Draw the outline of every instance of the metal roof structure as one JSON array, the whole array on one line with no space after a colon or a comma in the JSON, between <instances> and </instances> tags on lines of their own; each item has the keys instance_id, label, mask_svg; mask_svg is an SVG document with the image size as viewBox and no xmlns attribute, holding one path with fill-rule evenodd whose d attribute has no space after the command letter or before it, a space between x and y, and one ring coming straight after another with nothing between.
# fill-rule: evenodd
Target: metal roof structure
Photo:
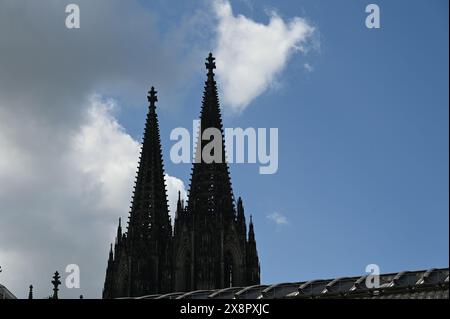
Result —
<instances>
[{"instance_id":1,"label":"metal roof structure","mask_svg":"<svg viewBox=\"0 0 450 319\"><path fill-rule=\"evenodd\" d=\"M246 287L235 287L213 290L203 290L187 292L178 292L161 295L154 295L138 297L136 299L329 299L333 298L354 299L449 299L449 268L415 271L406 271L397 273L383 274L379 275L379 287L367 287L366 282L367 276L346 277L322 280L317 280L269 285L258 285Z\"/></svg>"},{"instance_id":2,"label":"metal roof structure","mask_svg":"<svg viewBox=\"0 0 450 319\"><path fill-rule=\"evenodd\" d=\"M6 287L0 284L0 300L5 299L17 299Z\"/></svg>"}]
</instances>

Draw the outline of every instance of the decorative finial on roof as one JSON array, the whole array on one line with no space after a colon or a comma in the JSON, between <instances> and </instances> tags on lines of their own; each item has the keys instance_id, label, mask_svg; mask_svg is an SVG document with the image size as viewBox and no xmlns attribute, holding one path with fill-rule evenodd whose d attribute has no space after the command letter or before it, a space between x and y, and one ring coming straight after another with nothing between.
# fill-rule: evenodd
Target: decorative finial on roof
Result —
<instances>
[{"instance_id":1,"label":"decorative finial on roof","mask_svg":"<svg viewBox=\"0 0 450 319\"><path fill-rule=\"evenodd\" d=\"M207 59L206 58L207 62L205 64L208 71L208 74L213 74L213 71L216 67L215 63L215 59L212 54L211 52L210 52Z\"/></svg>"},{"instance_id":2,"label":"decorative finial on roof","mask_svg":"<svg viewBox=\"0 0 450 319\"><path fill-rule=\"evenodd\" d=\"M157 92L152 85L150 92L149 90L148 95L148 100L150 104L150 106L154 107L156 102L158 101L157 96Z\"/></svg>"},{"instance_id":3,"label":"decorative finial on roof","mask_svg":"<svg viewBox=\"0 0 450 319\"><path fill-rule=\"evenodd\" d=\"M29 288L29 292L28 299L31 299L29 300L33 299L33 285L30 285Z\"/></svg>"},{"instance_id":4,"label":"decorative finial on roof","mask_svg":"<svg viewBox=\"0 0 450 319\"><path fill-rule=\"evenodd\" d=\"M58 288L61 283L60 278L61 278L58 272L59 271L56 271L53 277L53 281L50 282L53 284L54 288L53 289L53 293L54 291L52 299L58 299L58 292L59 288Z\"/></svg>"}]
</instances>

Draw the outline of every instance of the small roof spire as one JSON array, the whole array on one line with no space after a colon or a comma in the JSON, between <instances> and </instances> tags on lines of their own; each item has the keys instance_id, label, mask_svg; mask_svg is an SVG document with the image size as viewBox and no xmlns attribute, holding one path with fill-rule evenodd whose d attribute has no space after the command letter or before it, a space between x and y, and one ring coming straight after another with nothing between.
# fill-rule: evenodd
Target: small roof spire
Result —
<instances>
[{"instance_id":1,"label":"small roof spire","mask_svg":"<svg viewBox=\"0 0 450 319\"><path fill-rule=\"evenodd\" d=\"M158 101L157 96L157 92L154 88L153 85L148 93L148 102L149 102L151 107L154 107L156 102Z\"/></svg>"},{"instance_id":2,"label":"small roof spire","mask_svg":"<svg viewBox=\"0 0 450 319\"><path fill-rule=\"evenodd\" d=\"M29 300L33 299L33 285L30 285L29 288L29 292L28 299L31 299Z\"/></svg>"},{"instance_id":3,"label":"small roof spire","mask_svg":"<svg viewBox=\"0 0 450 319\"><path fill-rule=\"evenodd\" d=\"M122 230L121 223L121 219L119 216L119 222L117 230L116 241L116 245L120 245L122 240Z\"/></svg>"},{"instance_id":4,"label":"small roof spire","mask_svg":"<svg viewBox=\"0 0 450 319\"><path fill-rule=\"evenodd\" d=\"M248 240L250 242L255 242L254 226L253 224L252 215L250 215L250 221L249 225Z\"/></svg>"},{"instance_id":5,"label":"small roof spire","mask_svg":"<svg viewBox=\"0 0 450 319\"><path fill-rule=\"evenodd\" d=\"M178 191L178 192L177 208L176 213L179 214L177 213L183 209L183 203L181 199L181 191Z\"/></svg>"},{"instance_id":6,"label":"small roof spire","mask_svg":"<svg viewBox=\"0 0 450 319\"><path fill-rule=\"evenodd\" d=\"M241 197L239 197L237 201L237 214L238 218L242 221L245 220L244 211L243 202Z\"/></svg>"},{"instance_id":7,"label":"small roof spire","mask_svg":"<svg viewBox=\"0 0 450 319\"><path fill-rule=\"evenodd\" d=\"M53 293L54 291L52 299L58 299L58 292L59 288L58 288L61 283L60 278L61 278L58 271L57 270L54 274L53 279L54 280L50 282L53 284L54 288L53 289Z\"/></svg>"}]
</instances>

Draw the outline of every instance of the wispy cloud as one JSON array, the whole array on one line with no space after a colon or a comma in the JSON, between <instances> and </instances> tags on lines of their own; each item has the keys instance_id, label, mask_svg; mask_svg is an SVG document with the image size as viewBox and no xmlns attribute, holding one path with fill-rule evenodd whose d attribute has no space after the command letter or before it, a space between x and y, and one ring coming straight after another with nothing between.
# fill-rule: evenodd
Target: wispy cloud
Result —
<instances>
[{"instance_id":1,"label":"wispy cloud","mask_svg":"<svg viewBox=\"0 0 450 319\"><path fill-rule=\"evenodd\" d=\"M314 69L312 65L308 63L304 63L304 65L303 65L305 70L308 72L312 72Z\"/></svg>"},{"instance_id":2,"label":"wispy cloud","mask_svg":"<svg viewBox=\"0 0 450 319\"><path fill-rule=\"evenodd\" d=\"M287 219L283 214L276 212L273 213L267 216L267 218L272 221L277 225L288 225L289 223Z\"/></svg>"},{"instance_id":3,"label":"wispy cloud","mask_svg":"<svg viewBox=\"0 0 450 319\"><path fill-rule=\"evenodd\" d=\"M234 16L229 0L216 0L213 7L218 19L216 57L217 55L218 76L222 88L224 105L236 113L243 111L254 99L270 88L276 86L276 80L285 67L290 56L296 52L306 52L309 46L309 42L315 31L314 27L303 18L295 17L286 22L274 11L269 12L270 20L268 24L259 23L241 15Z\"/></svg>"}]
</instances>

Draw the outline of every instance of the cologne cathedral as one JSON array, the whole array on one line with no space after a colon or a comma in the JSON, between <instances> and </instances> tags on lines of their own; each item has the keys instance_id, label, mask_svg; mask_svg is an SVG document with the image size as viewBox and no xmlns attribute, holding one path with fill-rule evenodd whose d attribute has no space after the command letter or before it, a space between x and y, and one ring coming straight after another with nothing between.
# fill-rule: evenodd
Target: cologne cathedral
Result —
<instances>
[{"instance_id":1,"label":"cologne cathedral","mask_svg":"<svg viewBox=\"0 0 450 319\"><path fill-rule=\"evenodd\" d=\"M110 249L102 298L130 297L181 291L204 290L255 285L260 283L260 269L253 224L250 216L248 233L242 198L235 201L233 193L228 166L225 160L224 136L216 82L214 78L215 59L210 52L206 60L207 78L205 84L200 117L201 126L195 154L202 154L203 149L214 137L205 140L200 137L207 128L216 128L222 132L222 160L206 163L201 156L193 164L189 188L189 196L186 204L179 196L173 228L169 212L164 176L164 169L156 105L157 99L156 92L152 86L148 96L149 107L127 228L123 233L120 219L115 242Z\"/></svg>"}]
</instances>

